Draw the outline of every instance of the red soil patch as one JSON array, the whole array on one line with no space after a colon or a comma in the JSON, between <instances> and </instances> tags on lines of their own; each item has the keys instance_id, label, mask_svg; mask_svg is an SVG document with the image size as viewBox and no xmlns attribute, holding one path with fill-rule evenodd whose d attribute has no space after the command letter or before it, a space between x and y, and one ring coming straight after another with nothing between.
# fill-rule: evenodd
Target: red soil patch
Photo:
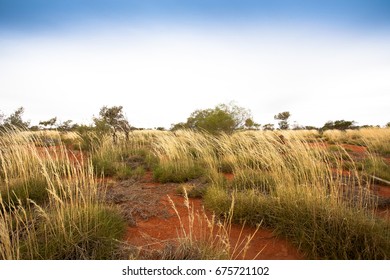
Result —
<instances>
[{"instance_id":1,"label":"red soil patch","mask_svg":"<svg viewBox=\"0 0 390 280\"><path fill-rule=\"evenodd\" d=\"M355 153L362 154L366 153L367 152L367 148L362 146L360 146L349 144L342 144L341 146L348 151L349 150Z\"/></svg>"},{"instance_id":2,"label":"red soil patch","mask_svg":"<svg viewBox=\"0 0 390 280\"><path fill-rule=\"evenodd\" d=\"M374 193L378 195L379 196L386 198L390 198L390 187L386 186L377 185L373 185L373 189Z\"/></svg>"},{"instance_id":3,"label":"red soil patch","mask_svg":"<svg viewBox=\"0 0 390 280\"><path fill-rule=\"evenodd\" d=\"M325 142L320 142L321 141L317 142L307 142L307 143L310 147L317 148L326 148L330 145L329 144Z\"/></svg>"},{"instance_id":4,"label":"red soil patch","mask_svg":"<svg viewBox=\"0 0 390 280\"><path fill-rule=\"evenodd\" d=\"M363 155L367 153L367 148L363 146L361 146L350 144L341 144L339 145L348 151L346 152L354 152L352 153ZM309 147L317 148L321 148L325 149L331 147L329 146L333 146L331 144L324 142L312 142L307 144L311 146Z\"/></svg>"},{"instance_id":5,"label":"red soil patch","mask_svg":"<svg viewBox=\"0 0 390 280\"><path fill-rule=\"evenodd\" d=\"M234 178L234 174L230 173L223 173L223 175L228 181L232 181Z\"/></svg>"},{"instance_id":6,"label":"red soil patch","mask_svg":"<svg viewBox=\"0 0 390 280\"><path fill-rule=\"evenodd\" d=\"M188 209L185 205L185 199L170 190L167 195L162 195L160 199L160 206L156 205L156 207L163 207L168 210L170 216L166 218L158 217L151 217L146 220L138 219L135 227L128 227L126 240L130 244L147 250L162 249L165 244L170 241L175 241L180 234L183 225L188 234L188 222L189 216ZM233 258L240 259L268 259L285 260L304 259L304 255L296 248L283 238L276 237L271 230L261 228L256 231L255 227L244 226L233 224L230 230L230 242L232 249L237 245L236 253ZM188 199L195 216L193 227L193 232L195 236L205 234L206 219L202 213L205 213L210 221L212 215L209 211L204 212L203 204L201 199ZM241 242L248 236L255 234L245 255L239 254ZM144 182L151 177L147 174L142 183L150 189L164 188L164 185L150 182ZM172 206L173 202L182 222L181 223Z\"/></svg>"},{"instance_id":7,"label":"red soil patch","mask_svg":"<svg viewBox=\"0 0 390 280\"><path fill-rule=\"evenodd\" d=\"M69 158L69 161L75 163L80 163L86 160L88 158L80 151L74 150L70 150L66 148L62 148L58 146L52 146L50 147L36 147L39 156L45 158L48 156L54 159L64 159Z\"/></svg>"},{"instance_id":8,"label":"red soil patch","mask_svg":"<svg viewBox=\"0 0 390 280\"><path fill-rule=\"evenodd\" d=\"M382 209L378 209L376 210L376 214L380 217L384 219L390 220L390 209L386 208Z\"/></svg>"}]
</instances>

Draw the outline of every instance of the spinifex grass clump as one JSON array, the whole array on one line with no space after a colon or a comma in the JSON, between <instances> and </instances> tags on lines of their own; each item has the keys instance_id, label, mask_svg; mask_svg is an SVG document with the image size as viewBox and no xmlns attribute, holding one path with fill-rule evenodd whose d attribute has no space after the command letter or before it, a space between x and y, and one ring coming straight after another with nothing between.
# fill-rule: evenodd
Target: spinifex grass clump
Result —
<instances>
[{"instance_id":1,"label":"spinifex grass clump","mask_svg":"<svg viewBox=\"0 0 390 280\"><path fill-rule=\"evenodd\" d=\"M3 200L4 205L7 210L18 205L19 204L25 206L32 200L41 205L48 200L48 184L46 180L43 176L37 175L39 176L29 178L19 179L12 179L7 182L0 183L0 194Z\"/></svg>"},{"instance_id":2,"label":"spinifex grass clump","mask_svg":"<svg viewBox=\"0 0 390 280\"><path fill-rule=\"evenodd\" d=\"M286 237L304 252L311 259L388 259L390 250L390 230L389 223L373 216L347 207L329 205L326 201L313 199L302 194L294 199L290 194L285 196L271 197L252 190L243 191L230 194L218 187L210 187L206 195L207 205L220 214L226 213L233 198L235 202L234 213L234 220L238 222L246 222L250 224L256 224L261 220L265 226L275 229L275 232Z\"/></svg>"},{"instance_id":3,"label":"spinifex grass clump","mask_svg":"<svg viewBox=\"0 0 390 280\"><path fill-rule=\"evenodd\" d=\"M237 170L234 175L235 175L233 179L230 184L234 188L239 190L248 189L256 189L263 193L269 193L275 189L275 181L272 175L267 172L262 171L258 170L249 169L247 170L243 169L241 170Z\"/></svg>"},{"instance_id":4,"label":"spinifex grass clump","mask_svg":"<svg viewBox=\"0 0 390 280\"><path fill-rule=\"evenodd\" d=\"M363 162L361 167L362 171L369 175L371 175L384 180L389 181L390 181L390 165L385 162L381 157L375 156L371 156L366 158Z\"/></svg>"},{"instance_id":5,"label":"spinifex grass clump","mask_svg":"<svg viewBox=\"0 0 390 280\"><path fill-rule=\"evenodd\" d=\"M104 136L96 142L92 152L92 162L96 173L106 176L113 177L120 179L124 179L132 177L139 178L143 176L146 170L150 170L155 165L156 159L147 148L149 144L141 142L143 140L138 138L139 134L135 134L136 136L125 139L118 139L116 144L112 142L112 138L108 136Z\"/></svg>"},{"instance_id":6,"label":"spinifex grass clump","mask_svg":"<svg viewBox=\"0 0 390 280\"><path fill-rule=\"evenodd\" d=\"M234 172L238 179L233 179L234 189L228 185L215 183L206 190L205 203L218 214L223 214L229 211L229 204L235 200L233 220L255 224L261 222L287 237L305 251L309 258L338 259L386 259L390 257L390 239L389 222L375 217L376 200L372 198L368 187L357 170L353 168L347 172L342 171L343 155L335 156L319 145L308 144L305 140L285 134L280 138L280 133L244 132L220 138L219 146L222 154L229 157L232 163L235 157ZM271 191L267 192L257 187L262 181L256 182L253 178L267 174L267 181L272 183ZM343 153L343 149L338 149L337 153Z\"/></svg>"},{"instance_id":7,"label":"spinifex grass clump","mask_svg":"<svg viewBox=\"0 0 390 280\"><path fill-rule=\"evenodd\" d=\"M390 156L390 128L381 129L379 128L367 128L365 129L361 129L360 131L361 137L363 141L363 145L367 146L367 147L371 153L375 153L382 156L386 156L386 157Z\"/></svg>"},{"instance_id":8,"label":"spinifex grass clump","mask_svg":"<svg viewBox=\"0 0 390 280\"><path fill-rule=\"evenodd\" d=\"M35 225L34 232L20 242L21 249L21 258L26 259L65 259L78 260L82 259L86 260L91 259L111 259L115 258L115 251L118 246L117 241L122 238L125 228L125 224L119 213L113 209L95 203L87 206L89 207L64 204L62 208L46 210L41 209L37 211L35 219L40 219L39 223Z\"/></svg>"},{"instance_id":9,"label":"spinifex grass clump","mask_svg":"<svg viewBox=\"0 0 390 280\"><path fill-rule=\"evenodd\" d=\"M84 162L69 158L69 151L62 145L55 147L37 147L33 139L21 137L20 132L9 131L0 141L3 174L2 181L12 188L14 180L22 180L24 185L34 189L39 187L32 184L34 175L40 174L39 181L45 183L45 191L47 198L44 203L34 200L32 194L38 190L33 189L28 192L28 197L24 197L24 192L13 192L16 203L10 204L7 196L0 196L0 259L78 259L113 258L116 247L116 239L120 238L124 232L124 223L115 208L103 204L99 199L98 188L92 166L89 161Z\"/></svg>"},{"instance_id":10,"label":"spinifex grass clump","mask_svg":"<svg viewBox=\"0 0 390 280\"><path fill-rule=\"evenodd\" d=\"M168 164L166 163L156 167L153 172L153 178L157 181L163 183L171 182L176 183L181 183L189 181L189 180L201 177L204 173L204 170L198 165L186 165L183 163L178 162L175 164Z\"/></svg>"},{"instance_id":11,"label":"spinifex grass clump","mask_svg":"<svg viewBox=\"0 0 390 280\"><path fill-rule=\"evenodd\" d=\"M210 141L206 135L189 131L179 131L177 132L163 135L156 140L153 145L153 150L159 161L153 172L154 179L160 182L171 182L182 183L192 179L198 178L206 175L207 161L212 157Z\"/></svg>"}]
</instances>

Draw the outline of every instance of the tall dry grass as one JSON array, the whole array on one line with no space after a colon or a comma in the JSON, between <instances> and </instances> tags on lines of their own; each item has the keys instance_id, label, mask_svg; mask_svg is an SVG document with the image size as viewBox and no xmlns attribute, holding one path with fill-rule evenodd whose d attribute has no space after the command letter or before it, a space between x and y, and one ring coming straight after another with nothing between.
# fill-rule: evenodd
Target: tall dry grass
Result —
<instances>
[{"instance_id":1,"label":"tall dry grass","mask_svg":"<svg viewBox=\"0 0 390 280\"><path fill-rule=\"evenodd\" d=\"M220 135L216 137L189 131L179 131L174 134L166 132L155 138L151 145L152 150L158 159L160 164L168 166L174 165L175 171L202 166L210 184L205 196L205 204L218 214L226 214L233 199L236 200L233 218L237 221L256 224L264 220L264 224L275 229L305 251L309 258L340 259L383 259L389 256L390 235L388 222L378 218L375 214L377 199L370 191L370 183L356 167L352 158L341 145L337 152L329 151L321 140L314 142L312 138L317 138L316 134L297 133L277 131L273 132L251 131L238 132L231 135ZM234 178L231 182L224 180L221 171L221 166L234 174ZM343 171L346 161L350 164L348 172Z\"/></svg>"},{"instance_id":2,"label":"tall dry grass","mask_svg":"<svg viewBox=\"0 0 390 280\"><path fill-rule=\"evenodd\" d=\"M179 220L180 227L176 244L168 249L165 249L162 255L162 259L198 259L205 260L228 259L232 260L237 259L245 259L246 254L250 247L252 239L256 234L259 227L251 234L245 235L241 232L235 243L231 242L232 223L234 207L234 200L233 200L229 211L223 219L218 218L214 215L208 216L204 211L195 213L194 209L190 204L186 191L184 191L184 202L187 212L187 217L182 217L179 213L174 202L169 198L170 203ZM259 255L261 252L262 248L257 248Z\"/></svg>"},{"instance_id":3,"label":"tall dry grass","mask_svg":"<svg viewBox=\"0 0 390 280\"><path fill-rule=\"evenodd\" d=\"M230 201L235 197L236 203L236 220L254 223L261 221L275 229L281 234L288 237L308 254L308 258L355 259L388 258L390 253L390 238L389 223L376 217L375 212L377 200L370 191L369 185L358 170L352 166L347 173L343 171L344 159L354 162L341 146L338 154L330 154L321 142L315 144L288 132L265 133L261 132L241 132L229 136L225 135L218 141L224 158L232 164L235 177L232 184L223 185L215 184L207 191L205 199L208 206L218 212L222 213L226 212Z\"/></svg>"},{"instance_id":4,"label":"tall dry grass","mask_svg":"<svg viewBox=\"0 0 390 280\"><path fill-rule=\"evenodd\" d=\"M70 152L61 142L55 147L42 146L42 139L38 136L14 130L1 135L0 142L0 163L1 167L0 184L0 259L101 259L112 258L116 244L115 239L120 238L124 231L124 224L121 218L114 208L103 204L100 199L98 183L90 161L84 161L82 156L78 161L76 157L71 157ZM43 200L39 200L31 196L37 186L30 183L37 179L41 182ZM15 187L24 189L19 192Z\"/></svg>"},{"instance_id":5,"label":"tall dry grass","mask_svg":"<svg viewBox=\"0 0 390 280\"><path fill-rule=\"evenodd\" d=\"M287 237L307 254L307 258L322 259L388 259L390 254L390 221L379 218L375 214L378 200L370 190L370 181L363 175L371 166L356 161L340 143L355 143L368 146L368 158L386 155L389 130L363 129L358 131L334 132L324 132L324 138L333 142L336 148L329 149L316 131L245 131L215 136L189 131L164 132L160 131L134 131L128 139L122 136L115 146L110 137L98 138L91 134L91 161L87 160L81 164L70 160L68 150L62 145L55 149L48 147L38 148L35 144L41 140L10 133L1 138L0 171L3 199L0 220L0 233L2 258L59 258L59 251L62 258L109 258L107 250L100 251L96 248L105 247L105 241L116 238L102 238L108 234L100 228L120 228L120 222L111 226L106 218L112 214L112 209L108 208L99 201L95 173L106 174L110 164L117 175L128 165L128 161L138 157L153 171L155 179L164 182L183 182L202 177L208 184L204 197L205 204L218 215L231 215L232 221L256 225L260 223ZM18 201L16 197L24 195L30 191L15 191L18 187L26 190L43 179L47 197L38 203ZM199 244L183 231L181 237L185 244ZM223 172L234 173L231 181L225 179ZM93 234L85 236L74 232L88 232ZM86 243L74 241L79 240L95 240ZM209 247L217 246L208 240ZM49 243L53 239L61 242ZM348 171L344 170L348 162Z\"/></svg>"}]
</instances>

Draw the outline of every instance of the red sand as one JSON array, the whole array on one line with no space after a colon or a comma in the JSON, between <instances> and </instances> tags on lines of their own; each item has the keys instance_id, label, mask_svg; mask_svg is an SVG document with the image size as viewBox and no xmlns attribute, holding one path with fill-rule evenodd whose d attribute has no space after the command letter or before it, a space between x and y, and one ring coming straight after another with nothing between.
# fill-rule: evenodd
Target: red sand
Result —
<instances>
[{"instance_id":1,"label":"red sand","mask_svg":"<svg viewBox=\"0 0 390 280\"><path fill-rule=\"evenodd\" d=\"M146 220L137 220L137 226L127 228L127 242L132 245L141 247L146 246L150 249L161 249L164 242L174 240L180 235L181 225L183 225L188 234L188 209L184 204L186 199L172 192L168 194L170 196L162 196L160 200L161 204L172 214L168 219L153 217ZM234 259L250 259L287 260L304 259L304 255L296 248L283 238L276 237L271 230L260 228L256 233L256 228L252 227L233 224L230 230L230 243L232 248L239 245L247 236L255 234L245 255L239 254L240 249L236 249ZM198 217L202 217L203 209L202 199L189 199L189 202L195 214L195 220L193 226L193 231L195 235L202 231L201 227L206 225L206 220L199 222L196 213L200 213ZM174 211L169 198L172 200L179 214L182 224ZM148 187L160 187L157 183L148 182ZM151 179L150 174L147 174L143 182ZM213 215L206 210L206 214L209 218Z\"/></svg>"}]
</instances>

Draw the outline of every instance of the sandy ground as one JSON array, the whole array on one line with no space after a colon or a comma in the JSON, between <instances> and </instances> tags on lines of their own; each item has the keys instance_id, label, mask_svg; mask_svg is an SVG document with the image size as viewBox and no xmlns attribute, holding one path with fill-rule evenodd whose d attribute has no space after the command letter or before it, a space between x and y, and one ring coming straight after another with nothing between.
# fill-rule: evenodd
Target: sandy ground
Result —
<instances>
[{"instance_id":1,"label":"sandy ground","mask_svg":"<svg viewBox=\"0 0 390 280\"><path fill-rule=\"evenodd\" d=\"M170 242L174 242L182 233L183 228L189 234L188 226L189 214L189 209L185 205L185 198L176 192L178 184L161 184L152 182L150 172L140 182L130 180L119 184L115 183L108 189L107 193L111 200L116 201L124 211L129 223L127 231L126 242L131 245L139 248L141 251L148 252L161 249ZM278 237L269 229L251 227L233 224L229 230L231 251L234 251L233 258L238 259L246 259L289 260L304 259L304 255L284 238ZM195 199L189 198L190 209L194 214L194 221L192 224L192 233L198 238L212 233L207 231L207 223L206 219L212 219L212 213L205 211L201 199ZM248 236L253 236L248 248L245 252L241 252L242 245ZM175 206L177 213L174 211Z\"/></svg>"}]
</instances>

